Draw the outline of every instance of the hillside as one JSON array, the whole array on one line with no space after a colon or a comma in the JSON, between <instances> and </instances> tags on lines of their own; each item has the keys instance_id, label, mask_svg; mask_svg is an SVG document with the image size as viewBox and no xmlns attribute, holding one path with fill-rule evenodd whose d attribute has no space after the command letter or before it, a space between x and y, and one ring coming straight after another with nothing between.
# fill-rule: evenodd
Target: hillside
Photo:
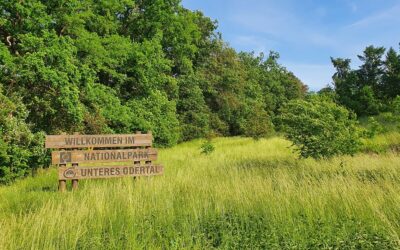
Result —
<instances>
[{"instance_id":1,"label":"hillside","mask_svg":"<svg viewBox=\"0 0 400 250\"><path fill-rule=\"evenodd\" d=\"M159 162L165 165L165 176L150 178L81 181L78 192L58 193L56 169L42 170L38 177L21 180L10 186L0 187L0 249L113 249L164 248L178 249L187 248L231 248L243 249L247 248L298 249L323 248L393 249L400 247L400 155L394 151L381 154L359 154L353 157L337 157L330 160L298 160L288 147L291 143L278 137L256 140L244 138L220 138L213 140L216 150L209 155L201 154L199 149L202 142L198 140L181 144L172 148L160 150Z\"/></svg>"}]
</instances>

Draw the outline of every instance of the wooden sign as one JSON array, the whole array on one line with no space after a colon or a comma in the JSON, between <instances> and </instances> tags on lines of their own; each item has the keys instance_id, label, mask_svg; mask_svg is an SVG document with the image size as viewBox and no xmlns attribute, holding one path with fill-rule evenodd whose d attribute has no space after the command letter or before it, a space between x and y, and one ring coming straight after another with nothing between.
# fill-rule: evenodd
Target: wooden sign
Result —
<instances>
[{"instance_id":1,"label":"wooden sign","mask_svg":"<svg viewBox=\"0 0 400 250\"><path fill-rule=\"evenodd\" d=\"M86 179L107 178L111 178L131 176L150 176L159 175L163 174L163 166L157 165L153 165L150 164L146 165L119 166L95 167L73 167L69 168L65 167L59 167L59 180L73 180Z\"/></svg>"},{"instance_id":2,"label":"wooden sign","mask_svg":"<svg viewBox=\"0 0 400 250\"><path fill-rule=\"evenodd\" d=\"M45 148L52 148L61 149L61 151L52 151L52 163L59 166L59 191L66 191L66 180L72 180L72 187L75 191L78 187L78 180L83 179L112 178L130 176L151 176L163 174L163 166L152 164L152 161L157 160L157 149L151 148L152 144L153 138L151 133L143 134L139 131L135 134L111 135L52 135L46 136ZM90 162L94 163L111 162L131 162L131 165L123 166L99 166L98 164L94 166L79 166L80 163L88 163ZM113 150L109 149L99 150L93 150L93 148L119 148ZM86 148L90 150L76 150L81 148ZM66 165L71 163L72 167ZM141 166L141 162L146 163ZM69 150L62 150L63 149L71 149Z\"/></svg>"},{"instance_id":3,"label":"wooden sign","mask_svg":"<svg viewBox=\"0 0 400 250\"><path fill-rule=\"evenodd\" d=\"M134 149L112 150L92 150L70 151L52 151L52 164L82 163L89 162L117 162L140 161L152 161L157 160L157 151L152 148L145 149Z\"/></svg>"},{"instance_id":4,"label":"wooden sign","mask_svg":"<svg viewBox=\"0 0 400 250\"><path fill-rule=\"evenodd\" d=\"M153 138L151 134L126 134L122 135L50 135L46 136L46 140L45 145L46 148L57 148L61 149L68 148L99 148L122 147L130 147L147 146L151 146Z\"/></svg>"}]
</instances>

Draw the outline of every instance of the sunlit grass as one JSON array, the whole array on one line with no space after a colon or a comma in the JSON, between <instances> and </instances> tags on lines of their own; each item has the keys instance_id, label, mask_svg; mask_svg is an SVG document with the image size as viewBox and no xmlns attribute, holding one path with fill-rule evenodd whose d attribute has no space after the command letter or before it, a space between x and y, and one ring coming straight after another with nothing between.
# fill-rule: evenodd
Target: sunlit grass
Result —
<instances>
[{"instance_id":1,"label":"sunlit grass","mask_svg":"<svg viewBox=\"0 0 400 250\"><path fill-rule=\"evenodd\" d=\"M131 249L196 248L200 249L215 248L292 248L299 249L322 248L344 248L387 249L400 248L400 156L395 151L382 154L360 154L353 157L340 157L324 161L298 160L289 147L291 143L276 137L257 141L244 138L220 138L213 140L216 150L210 155L200 154L201 140L185 143L170 149L160 150L159 162L165 166L165 176L147 178L80 181L78 192L57 193L56 169L42 171L38 177L26 179L8 187L0 187L0 249Z\"/></svg>"}]
</instances>

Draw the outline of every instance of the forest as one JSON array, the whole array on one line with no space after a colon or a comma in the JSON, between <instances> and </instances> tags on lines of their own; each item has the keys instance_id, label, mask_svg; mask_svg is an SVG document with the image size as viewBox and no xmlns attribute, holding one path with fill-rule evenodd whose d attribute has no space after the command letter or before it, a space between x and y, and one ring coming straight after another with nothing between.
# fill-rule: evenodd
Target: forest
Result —
<instances>
[{"instance_id":1,"label":"forest","mask_svg":"<svg viewBox=\"0 0 400 250\"><path fill-rule=\"evenodd\" d=\"M286 133L286 137L299 147L302 156L325 157L340 154L357 152L358 139L369 132L355 129L356 118L390 112L392 119L397 119L400 111L400 56L396 49L370 46L359 57L362 64L359 69L352 69L350 59L332 58L332 63L336 70L331 85L314 94L291 72L279 63L279 53L272 51L267 55L235 51L225 42L217 31L217 21L210 19L201 12L185 9L179 0L158 0L62 1L50 0L10 1L0 1L0 182L4 184L28 175L37 168L49 165L49 153L43 147L44 135L76 132L84 134L128 133L136 131L152 131L157 147L168 147L197 138L213 138L219 136L243 136L257 139L279 133ZM337 125L339 120L343 121L342 127L348 135L332 149L320 149L321 138L306 146L298 134L315 133L315 119L323 117L325 112L338 113L331 122ZM308 109L313 115L308 122L294 112Z\"/></svg>"}]
</instances>

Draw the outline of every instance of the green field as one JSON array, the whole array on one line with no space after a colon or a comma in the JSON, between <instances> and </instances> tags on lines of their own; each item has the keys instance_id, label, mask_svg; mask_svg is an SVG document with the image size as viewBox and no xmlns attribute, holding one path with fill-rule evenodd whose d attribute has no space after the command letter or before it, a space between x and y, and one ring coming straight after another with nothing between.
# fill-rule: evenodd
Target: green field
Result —
<instances>
[{"instance_id":1,"label":"green field","mask_svg":"<svg viewBox=\"0 0 400 250\"><path fill-rule=\"evenodd\" d=\"M288 147L290 143L278 137L256 141L244 138L220 138L213 140L216 150L210 155L200 154L201 140L185 143L170 149L160 150L159 161L166 167L164 176L147 178L80 181L79 191L62 193L57 192L56 168L40 171L38 177L25 179L7 187L0 187L0 249L7 249L178 249L207 249L211 248L238 249L260 248L275 249L400 249L400 155L394 150L381 154L369 153L323 161L308 160L298 160ZM378 138L383 145L384 138Z\"/></svg>"}]
</instances>

